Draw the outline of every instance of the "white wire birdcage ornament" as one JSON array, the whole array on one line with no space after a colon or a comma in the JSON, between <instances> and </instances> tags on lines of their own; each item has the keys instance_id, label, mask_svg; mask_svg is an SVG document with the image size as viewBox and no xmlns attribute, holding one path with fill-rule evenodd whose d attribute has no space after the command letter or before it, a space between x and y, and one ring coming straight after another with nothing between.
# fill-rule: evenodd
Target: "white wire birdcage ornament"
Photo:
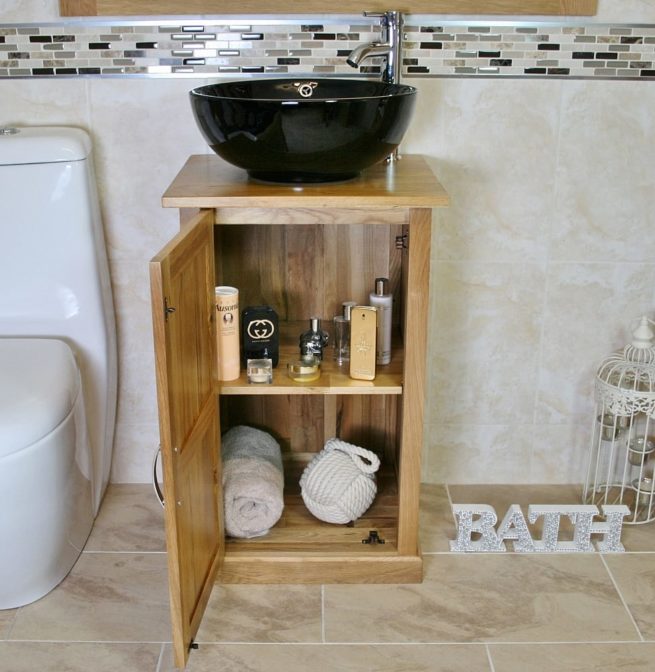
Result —
<instances>
[{"instance_id":1,"label":"white wire birdcage ornament","mask_svg":"<svg viewBox=\"0 0 655 672\"><path fill-rule=\"evenodd\" d=\"M655 335L650 325L654 323L643 316L633 334L632 343L604 360L597 371L595 386L596 403L586 482L583 495L584 503L599 505L627 504L631 514L624 519L625 524L639 524L655 520Z\"/></svg>"}]
</instances>

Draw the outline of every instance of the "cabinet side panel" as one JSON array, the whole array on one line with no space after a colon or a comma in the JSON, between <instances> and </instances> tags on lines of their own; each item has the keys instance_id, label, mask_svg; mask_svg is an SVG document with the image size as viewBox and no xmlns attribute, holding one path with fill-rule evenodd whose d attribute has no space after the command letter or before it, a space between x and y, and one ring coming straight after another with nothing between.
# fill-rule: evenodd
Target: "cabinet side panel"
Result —
<instances>
[{"instance_id":1,"label":"cabinet side panel","mask_svg":"<svg viewBox=\"0 0 655 672\"><path fill-rule=\"evenodd\" d=\"M398 547L401 555L413 555L418 553L418 519L420 483L426 372L427 333L428 321L431 230L431 211L427 209L411 209L408 228L407 277L404 326L405 358L403 380L403 397L401 417L401 447L399 469L399 528Z\"/></svg>"}]
</instances>

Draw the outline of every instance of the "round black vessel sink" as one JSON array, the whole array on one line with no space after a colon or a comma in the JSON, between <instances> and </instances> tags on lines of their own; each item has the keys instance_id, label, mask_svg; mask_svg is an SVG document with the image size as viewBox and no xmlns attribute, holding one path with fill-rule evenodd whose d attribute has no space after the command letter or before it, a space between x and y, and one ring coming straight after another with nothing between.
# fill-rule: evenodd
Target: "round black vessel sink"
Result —
<instances>
[{"instance_id":1,"label":"round black vessel sink","mask_svg":"<svg viewBox=\"0 0 655 672\"><path fill-rule=\"evenodd\" d=\"M266 79L223 83L199 87L189 92L196 121L210 147L227 162L247 170L251 177L264 181L297 183L340 181L356 177L361 170L382 160L398 146L408 127L416 100L416 88L409 86L372 81L325 78L321 79Z\"/></svg>"}]
</instances>

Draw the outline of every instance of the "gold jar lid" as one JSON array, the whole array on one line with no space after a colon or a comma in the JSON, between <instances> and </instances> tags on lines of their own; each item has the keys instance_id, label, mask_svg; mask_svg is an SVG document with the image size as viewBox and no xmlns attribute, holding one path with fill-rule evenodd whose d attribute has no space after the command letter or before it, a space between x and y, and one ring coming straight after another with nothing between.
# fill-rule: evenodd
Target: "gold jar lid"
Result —
<instances>
[{"instance_id":1,"label":"gold jar lid","mask_svg":"<svg viewBox=\"0 0 655 672\"><path fill-rule=\"evenodd\" d=\"M315 380L319 378L321 373L320 368L320 361L316 358L312 356L308 356L288 363L287 368L288 375L292 380L300 382L306 382Z\"/></svg>"}]
</instances>

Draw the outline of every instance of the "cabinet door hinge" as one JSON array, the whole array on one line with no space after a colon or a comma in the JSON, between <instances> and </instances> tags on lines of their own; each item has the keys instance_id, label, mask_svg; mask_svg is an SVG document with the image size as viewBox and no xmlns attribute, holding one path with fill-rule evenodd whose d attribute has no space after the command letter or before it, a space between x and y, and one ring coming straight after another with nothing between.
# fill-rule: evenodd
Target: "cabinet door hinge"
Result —
<instances>
[{"instance_id":1,"label":"cabinet door hinge","mask_svg":"<svg viewBox=\"0 0 655 672\"><path fill-rule=\"evenodd\" d=\"M176 308L168 305L168 301L167 297L164 297L164 315L165 321L168 321L168 318L169 314L175 313L176 309Z\"/></svg>"},{"instance_id":2,"label":"cabinet door hinge","mask_svg":"<svg viewBox=\"0 0 655 672\"><path fill-rule=\"evenodd\" d=\"M408 233L404 233L395 237L395 245L396 249L408 249L409 245L409 238Z\"/></svg>"}]
</instances>

